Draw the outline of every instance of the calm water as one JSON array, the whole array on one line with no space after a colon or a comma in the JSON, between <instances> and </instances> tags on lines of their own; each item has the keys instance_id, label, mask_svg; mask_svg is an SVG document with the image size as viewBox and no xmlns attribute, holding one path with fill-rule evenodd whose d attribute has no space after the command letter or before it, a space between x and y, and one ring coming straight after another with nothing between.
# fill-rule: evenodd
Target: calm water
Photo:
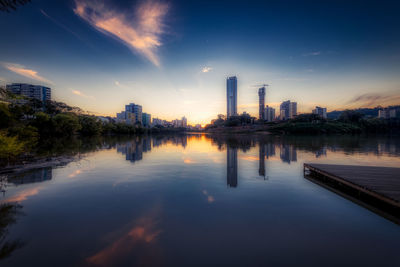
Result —
<instances>
[{"instance_id":1,"label":"calm water","mask_svg":"<svg viewBox=\"0 0 400 267\"><path fill-rule=\"evenodd\" d=\"M186 136L163 136L117 140L113 139L79 143L80 159L61 167L39 169L22 174L3 176L2 187L5 192L1 197L0 234L0 266L104 266L233 264L248 265L307 265L322 266L343 264L352 265L400 266L400 226L304 178L302 163L309 162L374 165L381 166L400 166L400 138L324 137L249 137L235 138L190 135Z\"/></svg>"}]
</instances>

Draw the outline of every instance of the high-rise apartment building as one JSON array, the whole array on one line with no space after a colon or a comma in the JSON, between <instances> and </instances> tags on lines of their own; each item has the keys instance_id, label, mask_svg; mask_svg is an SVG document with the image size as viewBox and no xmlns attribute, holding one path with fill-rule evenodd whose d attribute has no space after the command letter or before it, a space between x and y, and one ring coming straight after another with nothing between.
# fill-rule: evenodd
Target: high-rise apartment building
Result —
<instances>
[{"instance_id":1,"label":"high-rise apartment building","mask_svg":"<svg viewBox=\"0 0 400 267\"><path fill-rule=\"evenodd\" d=\"M142 123L144 127L148 127L151 126L151 114L146 113L142 113Z\"/></svg>"},{"instance_id":2,"label":"high-rise apartment building","mask_svg":"<svg viewBox=\"0 0 400 267\"><path fill-rule=\"evenodd\" d=\"M265 111L264 113L265 105L265 94L266 88L264 87L260 87L258 91L259 99L259 119L261 120L265 120Z\"/></svg>"},{"instance_id":3,"label":"high-rise apartment building","mask_svg":"<svg viewBox=\"0 0 400 267\"><path fill-rule=\"evenodd\" d=\"M275 118L275 109L271 107L269 107L268 104L265 108L264 113L264 120L268 121L269 122L273 121Z\"/></svg>"},{"instance_id":4,"label":"high-rise apartment building","mask_svg":"<svg viewBox=\"0 0 400 267\"><path fill-rule=\"evenodd\" d=\"M129 105L125 105L126 123L131 124L135 124L137 123L142 124L142 106L138 105L133 104L135 103L130 103Z\"/></svg>"},{"instance_id":5,"label":"high-rise apartment building","mask_svg":"<svg viewBox=\"0 0 400 267\"><path fill-rule=\"evenodd\" d=\"M228 77L227 80L227 118L228 118L232 116L236 116L237 114L237 77L235 76L231 77Z\"/></svg>"},{"instance_id":6,"label":"high-rise apartment building","mask_svg":"<svg viewBox=\"0 0 400 267\"><path fill-rule=\"evenodd\" d=\"M294 118L297 114L297 102L292 102L289 100L282 102L280 106L280 119L285 120Z\"/></svg>"},{"instance_id":7,"label":"high-rise apartment building","mask_svg":"<svg viewBox=\"0 0 400 267\"><path fill-rule=\"evenodd\" d=\"M313 111L312 109L312 113L318 115L322 118L325 118L326 120L327 116L327 109L325 108L321 108L323 107L316 106L316 107Z\"/></svg>"},{"instance_id":8,"label":"high-rise apartment building","mask_svg":"<svg viewBox=\"0 0 400 267\"><path fill-rule=\"evenodd\" d=\"M51 88L39 85L35 85L22 83L13 83L8 85L7 84L6 89L14 94L24 96L28 98L35 99L39 100L44 102L48 100L51 100Z\"/></svg>"}]
</instances>

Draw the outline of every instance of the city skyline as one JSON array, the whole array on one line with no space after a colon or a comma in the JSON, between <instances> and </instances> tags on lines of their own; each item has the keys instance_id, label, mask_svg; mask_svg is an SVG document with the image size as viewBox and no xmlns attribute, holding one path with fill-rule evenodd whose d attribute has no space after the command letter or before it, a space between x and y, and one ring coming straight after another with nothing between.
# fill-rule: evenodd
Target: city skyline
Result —
<instances>
[{"instance_id":1,"label":"city skyline","mask_svg":"<svg viewBox=\"0 0 400 267\"><path fill-rule=\"evenodd\" d=\"M97 114L115 116L128 101L140 103L153 118L173 119L187 116L190 124L206 124L218 114L226 114L225 78L235 75L238 79L237 90L237 113L247 112L258 118L259 108L256 84L269 83L268 96L265 104L278 110L281 102L288 99L298 102L298 113L309 113L317 106L323 106L329 110L364 107L385 106L399 103L400 39L397 33L400 23L397 13L399 6L394 1L380 7L369 1L359 5L355 3L326 2L315 5L306 1L291 1L292 9L288 9L286 4L255 2L251 9L245 3L235 2L229 5L224 1L202 5L180 1L105 1L103 5L93 5L94 1L49 1L43 0L30 3L0 17L2 23L14 27L4 27L3 34L9 41L0 43L0 83L22 82L52 87L52 98ZM229 18L228 13L239 14L233 23ZM334 14L329 14L330 7L335 9Z\"/></svg>"}]
</instances>

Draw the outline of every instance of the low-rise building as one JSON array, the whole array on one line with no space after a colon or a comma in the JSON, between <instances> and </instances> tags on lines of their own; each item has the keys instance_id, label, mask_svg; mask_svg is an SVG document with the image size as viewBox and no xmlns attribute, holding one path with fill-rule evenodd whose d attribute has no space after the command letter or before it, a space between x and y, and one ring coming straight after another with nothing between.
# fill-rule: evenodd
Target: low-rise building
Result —
<instances>
[{"instance_id":1,"label":"low-rise building","mask_svg":"<svg viewBox=\"0 0 400 267\"><path fill-rule=\"evenodd\" d=\"M386 108L378 110L378 118L386 119L395 118L397 114L396 109L392 108Z\"/></svg>"},{"instance_id":2,"label":"low-rise building","mask_svg":"<svg viewBox=\"0 0 400 267\"><path fill-rule=\"evenodd\" d=\"M316 106L316 108L312 110L312 113L318 115L322 118L325 118L326 120L327 116L327 109L325 108L321 108L323 107Z\"/></svg>"},{"instance_id":3,"label":"low-rise building","mask_svg":"<svg viewBox=\"0 0 400 267\"><path fill-rule=\"evenodd\" d=\"M264 110L264 117L266 121L270 122L274 120L275 118L275 109L271 107L270 107L267 105Z\"/></svg>"}]
</instances>

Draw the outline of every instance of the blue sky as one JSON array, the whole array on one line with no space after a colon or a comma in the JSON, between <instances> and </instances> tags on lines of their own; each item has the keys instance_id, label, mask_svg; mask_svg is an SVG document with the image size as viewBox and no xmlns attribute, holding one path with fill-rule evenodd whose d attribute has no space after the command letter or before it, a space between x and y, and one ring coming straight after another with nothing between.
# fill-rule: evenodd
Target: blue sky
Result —
<instances>
[{"instance_id":1,"label":"blue sky","mask_svg":"<svg viewBox=\"0 0 400 267\"><path fill-rule=\"evenodd\" d=\"M28 82L51 85L55 99L98 114L113 115L130 102L141 104L144 110L156 117L172 119L186 115L191 123L206 123L218 114L226 112L225 93L225 80L227 76L238 75L238 103L240 112L245 111L257 116L257 84L266 83L271 85L267 91L266 102L275 107L283 100L297 101L299 112L310 112L315 105L327 106L328 110L392 104L400 104L400 5L398 1L146 1L117 1L83 0L59 1L34 0L29 4L9 13L0 13L3 39L0 43L0 81L5 82Z\"/></svg>"}]
</instances>

